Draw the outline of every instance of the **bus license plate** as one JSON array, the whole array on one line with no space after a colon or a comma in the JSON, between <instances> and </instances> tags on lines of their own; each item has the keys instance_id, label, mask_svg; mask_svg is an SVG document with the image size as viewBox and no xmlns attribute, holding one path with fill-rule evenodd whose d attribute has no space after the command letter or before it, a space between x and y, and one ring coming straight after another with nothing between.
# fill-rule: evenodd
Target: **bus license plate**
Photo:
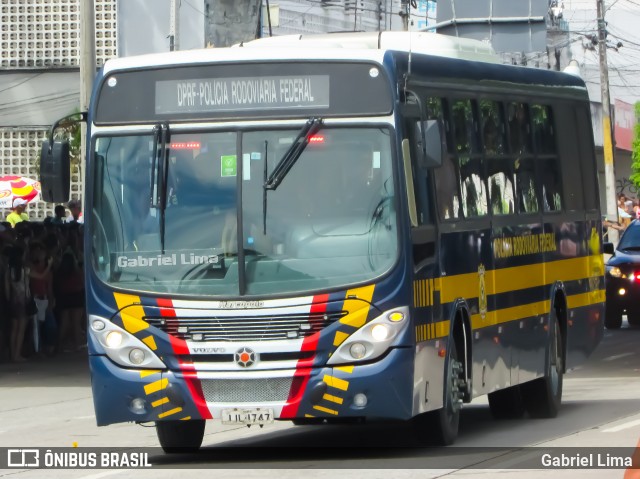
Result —
<instances>
[{"instance_id":1,"label":"bus license plate","mask_svg":"<svg viewBox=\"0 0 640 479\"><path fill-rule=\"evenodd\" d=\"M274 422L274 416L273 409L267 408L261 408L245 409L236 408L232 409L226 409L222 410L221 422L224 424L240 424L257 425L270 424Z\"/></svg>"}]
</instances>

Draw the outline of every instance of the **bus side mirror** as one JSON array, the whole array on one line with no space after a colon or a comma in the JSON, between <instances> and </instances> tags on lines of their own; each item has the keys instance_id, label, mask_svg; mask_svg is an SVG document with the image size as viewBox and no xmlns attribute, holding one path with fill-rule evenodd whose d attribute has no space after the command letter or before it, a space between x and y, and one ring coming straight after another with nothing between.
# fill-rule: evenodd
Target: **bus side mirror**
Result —
<instances>
[{"instance_id":1,"label":"bus side mirror","mask_svg":"<svg viewBox=\"0 0 640 479\"><path fill-rule=\"evenodd\" d=\"M444 140L442 122L438 120L429 120L422 122L423 139L424 151L422 157L422 166L425 168L430 168L441 167L444 155Z\"/></svg>"},{"instance_id":2,"label":"bus side mirror","mask_svg":"<svg viewBox=\"0 0 640 479\"><path fill-rule=\"evenodd\" d=\"M64 203L69 200L70 190L70 150L68 141L54 141L51 145L49 140L44 140L42 144L40 163L40 173L41 193L44 201L52 203Z\"/></svg>"}]
</instances>

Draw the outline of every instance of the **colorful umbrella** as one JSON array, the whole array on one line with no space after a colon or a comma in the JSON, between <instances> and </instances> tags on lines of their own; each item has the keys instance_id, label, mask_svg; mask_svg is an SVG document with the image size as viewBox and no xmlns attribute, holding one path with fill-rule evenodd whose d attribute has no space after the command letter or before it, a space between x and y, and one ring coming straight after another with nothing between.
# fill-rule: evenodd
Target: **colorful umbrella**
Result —
<instances>
[{"instance_id":1,"label":"colorful umbrella","mask_svg":"<svg viewBox=\"0 0 640 479\"><path fill-rule=\"evenodd\" d=\"M24 198L28 203L39 197L41 190L40 182L29 178L18 176L13 176L9 175L0 177L0 208L11 209L14 198Z\"/></svg>"}]
</instances>

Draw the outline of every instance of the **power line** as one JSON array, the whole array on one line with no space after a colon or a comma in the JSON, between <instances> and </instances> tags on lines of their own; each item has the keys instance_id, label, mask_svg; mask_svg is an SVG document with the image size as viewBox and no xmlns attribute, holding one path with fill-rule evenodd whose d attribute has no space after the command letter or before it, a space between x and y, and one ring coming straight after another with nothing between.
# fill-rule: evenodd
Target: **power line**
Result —
<instances>
[{"instance_id":1,"label":"power line","mask_svg":"<svg viewBox=\"0 0 640 479\"><path fill-rule=\"evenodd\" d=\"M20 82L16 84L10 86L4 89L0 90L0 93L10 90L19 86L43 74L45 72L39 72L32 76L28 78L27 78Z\"/></svg>"}]
</instances>

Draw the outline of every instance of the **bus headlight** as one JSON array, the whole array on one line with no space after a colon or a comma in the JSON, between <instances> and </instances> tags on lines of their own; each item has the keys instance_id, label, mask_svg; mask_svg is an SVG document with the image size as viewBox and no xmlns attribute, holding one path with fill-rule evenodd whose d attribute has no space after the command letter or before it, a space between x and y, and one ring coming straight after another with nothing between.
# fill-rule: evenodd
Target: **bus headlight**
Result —
<instances>
[{"instance_id":1,"label":"bus headlight","mask_svg":"<svg viewBox=\"0 0 640 479\"><path fill-rule=\"evenodd\" d=\"M130 361L134 364L139 365L143 363L145 358L145 352L142 350L137 348L133 348L129 353L129 357Z\"/></svg>"},{"instance_id":2,"label":"bus headlight","mask_svg":"<svg viewBox=\"0 0 640 479\"><path fill-rule=\"evenodd\" d=\"M110 348L119 348L123 341L123 337L121 331L109 331L105 336L105 345Z\"/></svg>"},{"instance_id":3,"label":"bus headlight","mask_svg":"<svg viewBox=\"0 0 640 479\"><path fill-rule=\"evenodd\" d=\"M384 341L388 338L391 333L389 326L385 324L376 324L371 330L371 334L373 338L377 341Z\"/></svg>"},{"instance_id":4,"label":"bus headlight","mask_svg":"<svg viewBox=\"0 0 640 479\"><path fill-rule=\"evenodd\" d=\"M166 369L166 366L146 344L136 337L108 320L97 316L91 315L89 319L90 328L89 333L102 347L109 358L117 364L127 367L159 369Z\"/></svg>"},{"instance_id":5,"label":"bus headlight","mask_svg":"<svg viewBox=\"0 0 640 479\"><path fill-rule=\"evenodd\" d=\"M352 357L353 358L357 360L362 359L366 354L366 346L361 343L357 342L352 344L349 350Z\"/></svg>"},{"instance_id":6,"label":"bus headlight","mask_svg":"<svg viewBox=\"0 0 640 479\"><path fill-rule=\"evenodd\" d=\"M384 354L400 335L408 326L408 307L401 307L384 313L363 326L346 339L337 349L327 362L328 365L350 363L371 360L379 357Z\"/></svg>"}]
</instances>

